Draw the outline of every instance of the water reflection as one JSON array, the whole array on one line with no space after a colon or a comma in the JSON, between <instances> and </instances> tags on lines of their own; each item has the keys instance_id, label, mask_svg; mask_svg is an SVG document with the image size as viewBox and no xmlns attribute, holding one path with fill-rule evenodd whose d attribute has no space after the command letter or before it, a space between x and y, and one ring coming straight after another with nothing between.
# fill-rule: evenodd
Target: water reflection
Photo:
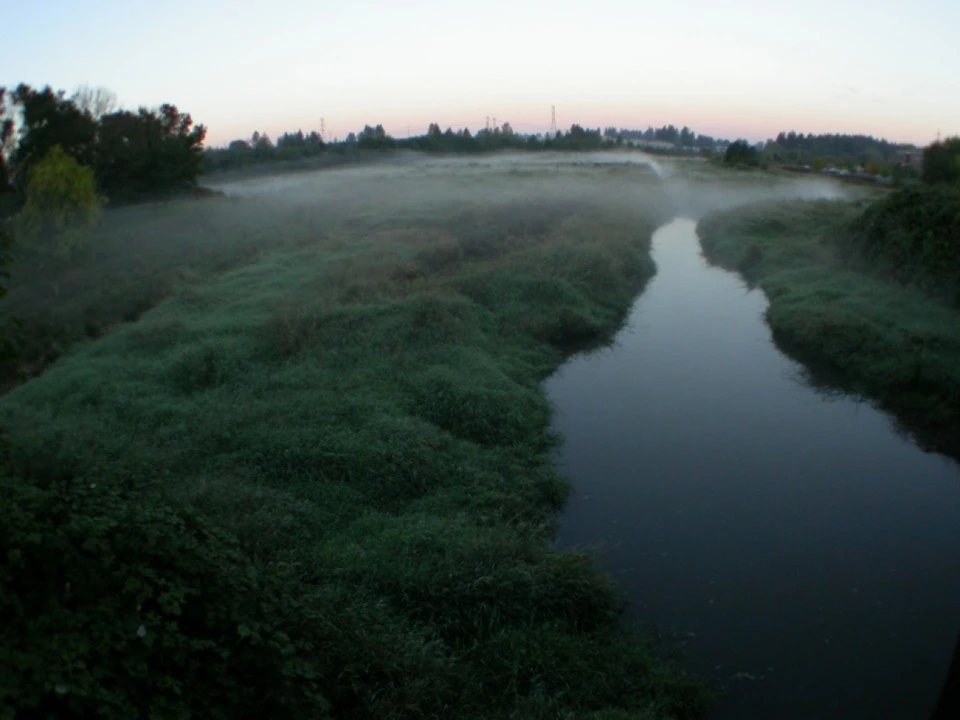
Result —
<instances>
[{"instance_id":1,"label":"water reflection","mask_svg":"<svg viewBox=\"0 0 960 720\"><path fill-rule=\"evenodd\" d=\"M564 437L561 462L576 486L557 536L562 547L602 544L600 559L633 598L632 615L676 632L687 640L692 666L726 694L716 707L715 718L927 717L933 709L952 650L960 597L960 475L956 466L903 440L887 417L865 403L826 390L774 346L762 318L767 304L761 292L749 292L735 276L708 266L701 259L693 221L680 220L655 235L654 256L660 270L637 304L613 347L572 359L546 385L557 410L555 427Z\"/></svg>"}]
</instances>

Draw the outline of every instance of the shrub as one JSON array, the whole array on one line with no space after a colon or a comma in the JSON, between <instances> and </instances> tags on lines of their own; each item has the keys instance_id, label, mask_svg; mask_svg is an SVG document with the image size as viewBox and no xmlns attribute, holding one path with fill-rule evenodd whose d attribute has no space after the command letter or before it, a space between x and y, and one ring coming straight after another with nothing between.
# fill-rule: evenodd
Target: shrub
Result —
<instances>
[{"instance_id":1,"label":"shrub","mask_svg":"<svg viewBox=\"0 0 960 720\"><path fill-rule=\"evenodd\" d=\"M861 259L872 269L903 284L913 286L953 306L960 305L960 191L944 186L931 187L917 186L898 191L869 206L840 239L847 257Z\"/></svg>"},{"instance_id":2,"label":"shrub","mask_svg":"<svg viewBox=\"0 0 960 720\"><path fill-rule=\"evenodd\" d=\"M97 194L93 170L78 163L59 146L54 146L45 157L30 169L26 190L26 203L17 218L17 228L22 239L38 243L43 249L59 259L67 259L81 248L85 239L85 230L97 222L100 217L102 200Z\"/></svg>"},{"instance_id":3,"label":"shrub","mask_svg":"<svg viewBox=\"0 0 960 720\"><path fill-rule=\"evenodd\" d=\"M288 624L291 600L278 601L278 581L256 570L222 534L212 529L194 513L162 502L133 499L121 490L79 480L58 480L42 486L4 477L0 481L0 593L0 716L9 717L11 706L45 717L203 717L210 718L315 716L326 705L302 656L310 644Z\"/></svg>"}]
</instances>

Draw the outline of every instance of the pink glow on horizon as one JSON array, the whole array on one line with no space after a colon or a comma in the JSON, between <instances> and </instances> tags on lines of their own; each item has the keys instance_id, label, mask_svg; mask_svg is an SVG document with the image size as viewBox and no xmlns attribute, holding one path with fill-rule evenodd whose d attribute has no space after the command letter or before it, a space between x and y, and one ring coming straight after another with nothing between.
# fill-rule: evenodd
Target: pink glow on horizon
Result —
<instances>
[{"instance_id":1,"label":"pink glow on horizon","mask_svg":"<svg viewBox=\"0 0 960 720\"><path fill-rule=\"evenodd\" d=\"M586 113L580 118L566 117L558 107L557 120L559 130L567 130L573 123L589 128L615 127L640 130L672 124L678 127L688 126L697 133L730 140L744 138L754 142L774 139L779 132L831 133L872 135L899 144L927 145L936 138L936 132L931 132L922 124L904 123L897 128L881 120L866 125L856 119L797 117L791 122L773 115L729 113L712 115L690 114L687 118L670 116L665 113L650 113L647 117L614 112L608 114ZM434 115L405 119L401 117L359 119L353 122L326 118L327 139L344 139L349 132L358 132L366 124L383 124L389 135L399 138L425 134L430 123L436 122L444 129L451 127L456 131L466 127L473 133L485 128L486 116L456 115ZM255 127L239 123L208 128L207 145L213 147L225 145L235 139L248 139L253 131L265 132L274 140L285 132L301 129L306 133L319 129L319 120L302 117L285 123L277 120ZM546 133L549 129L549 106L544 113L521 112L512 116L495 117L499 126L508 121L516 132L524 134Z\"/></svg>"},{"instance_id":2,"label":"pink glow on horizon","mask_svg":"<svg viewBox=\"0 0 960 720\"><path fill-rule=\"evenodd\" d=\"M675 0L669 3L604 0L588 5L572 0L486 0L480 5L454 5L436 0L369 0L360 4L279 0L268 8L255 0L166 0L163 14L145 2L47 0L12 4L3 17L17 32L8 34L0 86L24 82L71 90L82 84L111 87L126 108L172 102L208 127L210 145L220 145L258 130L274 136L286 131L317 130L322 116L332 138L381 122L394 136L423 133L429 123L480 130L488 115L528 133L548 130L551 105L556 105L558 126L642 128L672 124L710 135L761 141L783 131L864 133L899 142L927 143L938 135L960 135L960 97L953 74L960 63L960 2L950 0L807 0L789 3L764 0Z\"/></svg>"}]
</instances>

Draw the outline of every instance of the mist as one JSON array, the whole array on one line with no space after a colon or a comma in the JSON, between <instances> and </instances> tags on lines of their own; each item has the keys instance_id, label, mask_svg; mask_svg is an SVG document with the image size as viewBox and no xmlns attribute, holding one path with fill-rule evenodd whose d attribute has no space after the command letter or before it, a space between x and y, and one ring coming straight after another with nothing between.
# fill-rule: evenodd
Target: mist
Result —
<instances>
[{"instance_id":1,"label":"mist","mask_svg":"<svg viewBox=\"0 0 960 720\"><path fill-rule=\"evenodd\" d=\"M865 195L865 190L823 178L762 175L724 171L700 159L657 159L640 152L522 154L512 153L474 158L403 155L386 160L382 163L249 179L220 180L207 185L233 200L256 204L263 209L295 208L329 218L346 216L357 219L396 211L401 217L422 210L455 210L520 203L578 203L623 210L646 210L667 218L677 216L697 219L711 212L761 201L786 200L849 200Z\"/></svg>"}]
</instances>

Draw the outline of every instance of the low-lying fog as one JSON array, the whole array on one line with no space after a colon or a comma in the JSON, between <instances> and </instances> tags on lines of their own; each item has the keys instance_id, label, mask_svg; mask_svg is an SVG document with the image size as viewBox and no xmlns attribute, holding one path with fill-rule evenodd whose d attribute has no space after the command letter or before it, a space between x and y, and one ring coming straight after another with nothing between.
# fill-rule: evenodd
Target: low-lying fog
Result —
<instances>
[{"instance_id":1,"label":"low-lying fog","mask_svg":"<svg viewBox=\"0 0 960 720\"><path fill-rule=\"evenodd\" d=\"M419 208L460 207L506 203L571 201L630 206L645 205L662 213L698 218L711 211L755 201L782 199L854 199L869 191L824 178L726 170L699 159L657 159L635 151L572 154L568 153L516 153L477 157L434 157L415 155L393 157L375 165L368 164L231 181L228 175L208 181L208 186L237 199L280 201L287 206L324 206L341 211L380 212L391 210L407 213Z\"/></svg>"}]
</instances>

